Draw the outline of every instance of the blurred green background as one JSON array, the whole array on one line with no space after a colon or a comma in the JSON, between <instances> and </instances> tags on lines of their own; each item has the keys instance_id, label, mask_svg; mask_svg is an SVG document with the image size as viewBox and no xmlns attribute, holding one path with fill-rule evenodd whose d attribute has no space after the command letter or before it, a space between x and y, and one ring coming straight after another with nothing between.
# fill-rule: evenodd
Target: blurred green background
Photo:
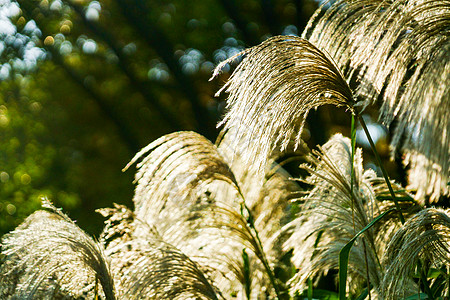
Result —
<instances>
[{"instance_id":1,"label":"blurred green background","mask_svg":"<svg viewBox=\"0 0 450 300\"><path fill-rule=\"evenodd\" d=\"M199 1L119 0L90 1L74 0L14 1L0 0L0 236L16 227L26 216L40 207L42 197L46 197L76 220L81 228L96 236L101 230L104 219L94 209L111 206L115 202L132 207L134 167L123 174L122 169L138 150L153 140L167 133L179 130L194 130L214 141L218 132L216 125L225 111L224 96L214 97L215 92L223 85L230 73L230 66L226 66L222 75L217 79L209 81L213 68L220 62L246 48L257 44L271 36L282 34L300 35L318 4L316 0L206 0ZM349 114L331 107L324 107L310 114L304 137L311 147L324 143L333 132L349 133ZM374 138L384 141L386 134L380 126L372 125ZM388 151L385 143L381 143L380 152L386 156Z\"/></svg>"}]
</instances>

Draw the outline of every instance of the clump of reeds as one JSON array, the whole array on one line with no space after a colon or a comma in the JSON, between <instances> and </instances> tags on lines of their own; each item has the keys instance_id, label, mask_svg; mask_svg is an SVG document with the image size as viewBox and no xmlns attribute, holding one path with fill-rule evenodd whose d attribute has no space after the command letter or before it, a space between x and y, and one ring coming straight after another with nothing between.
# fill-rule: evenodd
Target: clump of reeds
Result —
<instances>
[{"instance_id":1,"label":"clump of reeds","mask_svg":"<svg viewBox=\"0 0 450 300\"><path fill-rule=\"evenodd\" d=\"M45 201L44 210L34 213L12 232L2 238L0 273L0 298L211 299L230 298L249 299L303 297L319 297L314 286L326 275L338 271L337 281L340 300L349 295L362 298L393 299L412 297L432 299L449 296L450 234L450 214L448 205L449 157L449 92L450 56L449 27L450 3L446 1L412 0L379 1L369 0L338 0L323 5L312 18L302 37L284 36L274 37L239 54L243 59L221 91L229 93L223 132L215 145L195 132L177 132L162 137L140 151L126 168L137 162L136 187L133 211L121 205L100 211L107 219L99 242L90 237L62 212ZM360 113L369 105L380 106L380 120L387 125L396 124L392 129L392 151L404 152L404 164L410 167L407 187L393 182L380 163L381 177L372 169L364 169L361 149L356 147L354 123L350 139L337 133L316 150L308 151L301 141L301 134L309 111L324 105L342 106L365 130L379 164L380 160ZM305 163L300 165L306 177L292 179L279 160L288 151L300 156ZM217 67L215 76L227 61ZM320 295L334 295L331 290ZM441 207L433 209L429 202Z\"/></svg>"}]
</instances>

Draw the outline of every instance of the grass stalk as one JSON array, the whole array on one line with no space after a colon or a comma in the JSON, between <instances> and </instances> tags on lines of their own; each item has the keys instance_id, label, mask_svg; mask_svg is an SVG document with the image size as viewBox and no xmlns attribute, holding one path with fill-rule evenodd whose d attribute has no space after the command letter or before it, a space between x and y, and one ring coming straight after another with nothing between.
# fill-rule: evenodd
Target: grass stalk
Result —
<instances>
[{"instance_id":1,"label":"grass stalk","mask_svg":"<svg viewBox=\"0 0 450 300\"><path fill-rule=\"evenodd\" d=\"M242 199L240 210L241 216L245 219L244 212L244 208L248 215L247 222L247 224L251 229L250 233L256 242L257 248L256 250L260 253L255 253L260 260L262 262L267 274L276 294L278 299L284 299L284 298L278 286L273 272L269 265L263 249L262 243L260 239L259 235L254 223L254 219L250 209L245 202L245 198L242 192L238 186L237 188L238 192Z\"/></svg>"},{"instance_id":2,"label":"grass stalk","mask_svg":"<svg viewBox=\"0 0 450 300\"><path fill-rule=\"evenodd\" d=\"M245 292L247 299L250 299L251 295L251 283L250 268L250 264L248 254L247 254L245 249L243 249L242 254L243 261L244 267L244 280L245 284L244 289L245 287Z\"/></svg>"},{"instance_id":3,"label":"grass stalk","mask_svg":"<svg viewBox=\"0 0 450 300\"><path fill-rule=\"evenodd\" d=\"M391 212L396 209L392 208L382 213L374 219L353 237L341 250L339 254L339 300L346 300L346 289L347 275L349 256L351 248L358 237L362 234L369 229L381 219Z\"/></svg>"},{"instance_id":4,"label":"grass stalk","mask_svg":"<svg viewBox=\"0 0 450 300\"><path fill-rule=\"evenodd\" d=\"M310 278L308 278L308 285L307 296L308 300L312 300L313 298L313 288L312 279Z\"/></svg>"},{"instance_id":5,"label":"grass stalk","mask_svg":"<svg viewBox=\"0 0 450 300\"><path fill-rule=\"evenodd\" d=\"M285 299L282 294L279 288L277 283L273 272L269 265L268 261L266 257L263 249L261 240L260 240L258 232L254 224L254 219L249 208L248 207L244 202L243 205L249 216L247 220L249 222L247 222L250 227L254 233L255 235L255 239L257 242L258 250L259 254L258 256L263 264L264 267L269 277L269 279L274 289L278 299Z\"/></svg>"},{"instance_id":6,"label":"grass stalk","mask_svg":"<svg viewBox=\"0 0 450 300\"><path fill-rule=\"evenodd\" d=\"M354 204L355 200L354 195L354 182L356 178L355 179L354 163L354 159L356 148L356 135L355 116L356 115L352 114L351 119L351 188L352 210L352 217L354 232L355 235L356 233L356 229L354 215ZM363 238L362 242L363 242L364 253L366 272L367 288L369 299L370 300L371 300L370 285L369 267L368 264L367 252L365 240Z\"/></svg>"},{"instance_id":7,"label":"grass stalk","mask_svg":"<svg viewBox=\"0 0 450 300\"><path fill-rule=\"evenodd\" d=\"M351 191L351 202L352 218L354 233L352 234L356 234L356 228L354 214L354 204L355 200L354 196L354 192L353 188L355 176L354 165L354 159L356 148L356 131L355 120L355 116L356 115L352 114L351 121L351 179L350 187Z\"/></svg>"},{"instance_id":8,"label":"grass stalk","mask_svg":"<svg viewBox=\"0 0 450 300\"><path fill-rule=\"evenodd\" d=\"M405 222L405 220L400 208L399 204L394 191L392 187L387 173L382 163L379 155L376 149L376 147L372 139L364 120L360 114L356 111L353 113L355 113L368 139L378 164L381 170L395 205L401 222L403 225Z\"/></svg>"},{"instance_id":9,"label":"grass stalk","mask_svg":"<svg viewBox=\"0 0 450 300\"><path fill-rule=\"evenodd\" d=\"M365 262L366 272L367 288L369 300L373 299L371 297L370 288L371 284L370 280L369 267L367 255L367 249L366 244L364 239L362 239L363 245L364 254Z\"/></svg>"}]
</instances>

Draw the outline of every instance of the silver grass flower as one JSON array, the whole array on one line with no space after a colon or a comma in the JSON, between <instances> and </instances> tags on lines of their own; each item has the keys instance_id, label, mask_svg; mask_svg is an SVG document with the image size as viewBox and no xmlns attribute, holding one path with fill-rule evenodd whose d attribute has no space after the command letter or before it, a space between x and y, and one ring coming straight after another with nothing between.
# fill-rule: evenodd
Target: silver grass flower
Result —
<instances>
[{"instance_id":1,"label":"silver grass flower","mask_svg":"<svg viewBox=\"0 0 450 300\"><path fill-rule=\"evenodd\" d=\"M75 298L84 297L93 298L97 296L108 299L115 299L114 285L108 262L103 251L102 245L96 242L71 221L67 216L48 203L43 204L50 211L38 211L30 216L17 228L12 232L4 236L2 240L2 254L6 256L0 267L0 295L2 299L9 298L31 299L40 298L51 299L56 297L69 298Z\"/></svg>"},{"instance_id":2,"label":"silver grass flower","mask_svg":"<svg viewBox=\"0 0 450 300\"><path fill-rule=\"evenodd\" d=\"M280 160L283 164L283 155L275 149L270 157L266 162L263 172L259 172L249 166L249 162L244 159L245 154L247 150L247 143L244 141L237 142L239 129L235 128L222 133L218 140L218 150L229 165L238 183L246 204L252 213L254 220L254 225L262 243L262 248L269 262L279 270L284 270L287 274L291 274L290 265L286 265L282 260L285 253L281 246L283 241L287 238L285 232L280 233L281 227L294 218L290 211L291 205L290 201L300 189L298 185L291 177L276 161ZM301 156L308 152L303 142L300 149L295 149L294 143L290 143L286 150L290 155ZM226 198L236 193L229 185L216 192ZM260 280L256 280L252 283L253 291L256 291L256 284L264 288ZM256 277L259 273L252 273Z\"/></svg>"},{"instance_id":3,"label":"silver grass flower","mask_svg":"<svg viewBox=\"0 0 450 300\"><path fill-rule=\"evenodd\" d=\"M225 125L224 130L232 130L237 133L232 148L247 147L243 157L247 164L258 172L264 172L268 160L272 154L273 150L279 148L283 151L293 139L298 146L305 119L309 110L327 104L352 108L353 104L352 94L346 82L341 75L339 70L328 56L304 39L291 36L277 36L269 39L259 45L246 50L236 56L225 61L218 65L214 73L213 77L217 75L225 64L232 61L238 57L243 56L242 62L237 67L228 81L218 93L225 91L229 93L227 103L227 112L221 124Z\"/></svg>"},{"instance_id":4,"label":"silver grass flower","mask_svg":"<svg viewBox=\"0 0 450 300\"><path fill-rule=\"evenodd\" d=\"M311 165L302 166L312 174L304 180L313 186L312 190L298 201L304 202L298 218L285 226L284 230L290 234L290 238L283 245L286 251L293 248L293 255L292 262L300 270L291 281L292 288L291 293L305 289L308 278L316 278L322 274L326 274L328 270L338 269L338 259L340 250L355 234L361 230L382 212L389 208L389 205L378 203L371 183L378 179L372 170L363 171L361 150L357 149L355 154L353 188L351 184L351 153L350 140L337 133L321 148L321 152L314 152L316 156L311 156ZM386 238L378 239L380 224L371 229L366 231L362 238L358 239L350 252L349 269L350 290L355 291L366 283L367 272L375 293L383 277L383 273L379 260L380 254L385 245ZM391 222L397 222L394 218Z\"/></svg>"},{"instance_id":5,"label":"silver grass flower","mask_svg":"<svg viewBox=\"0 0 450 300\"><path fill-rule=\"evenodd\" d=\"M264 246L264 249L270 252L277 246L274 243L282 226L293 218L289 213L290 201L300 189L298 185L276 160L281 159L275 149L271 157L267 162L264 172L260 173L249 167L243 157L246 150L244 142L235 143L236 130L229 130L219 138L218 150L229 165L235 176L241 191L244 196L246 205L250 208L255 219L255 226L261 237L268 244ZM290 144L287 150L298 157L306 154L308 150L303 143L299 149L294 150L294 145ZM228 186L228 190L221 190L220 193L227 194L233 193ZM273 255L274 257L281 257L281 252ZM240 145L238 149L232 147L236 145Z\"/></svg>"},{"instance_id":6,"label":"silver grass flower","mask_svg":"<svg viewBox=\"0 0 450 300\"><path fill-rule=\"evenodd\" d=\"M102 237L108 245L106 251L111 259L113 272L123 274L115 280L119 295L124 295L128 297L139 290L146 289L143 293L150 295L159 295L170 292L163 282L159 285L154 284L150 287L140 287L133 281L143 275L141 280L155 281L159 278L150 278L153 274L152 264L143 269L141 265L136 264L136 261L147 261L151 257L155 259L163 255L164 249L172 248L171 252L176 251L175 247L163 242L162 238L154 227L136 218L135 214L123 206L117 206L112 209L105 209L99 210L107 219L105 228ZM219 287L224 294L236 294L241 288L243 280L242 262L234 256L243 246L239 246L237 251L232 246L233 240L228 240L223 237L218 237L216 230L210 229L213 234L208 237L205 232L200 236L191 237L187 232L192 229L187 225L190 220L200 218L195 216L187 217L182 216L180 223L186 226L186 230L180 229L179 224L173 224L174 231L180 230L181 237L178 244L191 254L196 261L188 262L197 266L196 275L200 269L215 286ZM183 283L182 276L187 282L191 282L191 287L204 287L195 293L208 295L210 287L201 282L193 282L190 272L193 268L186 268L186 274L180 273L175 279L171 293L180 292L180 298L187 294L181 294ZM173 267L183 270L185 263L180 261L180 266L176 266L178 258L183 257L183 253L179 252L172 260ZM167 240L179 240L172 232L165 233ZM174 273L169 269L167 274L161 276L165 277ZM210 221L215 226L222 226L218 222ZM160 224L164 228L171 224ZM219 248L223 253L216 253ZM225 232L225 237L231 234ZM209 228L202 228L206 232ZM232 277L239 277L238 281ZM147 274L141 275L141 271ZM207 293L203 293L206 287ZM226 254L230 255L227 259ZM205 219L209 218L208 214Z\"/></svg>"},{"instance_id":7,"label":"silver grass flower","mask_svg":"<svg viewBox=\"0 0 450 300\"><path fill-rule=\"evenodd\" d=\"M225 295L235 295L245 299L244 286L249 284L252 295L257 295L265 290L269 296L273 293L262 263L266 258L265 253L256 239L254 231L250 228L246 218L235 208L227 207L222 203L200 205L185 218L184 223L190 228L182 234L177 246L192 259L208 269L209 273L215 284ZM242 254L244 249L248 255L252 274L251 278L245 278L244 264Z\"/></svg>"},{"instance_id":8,"label":"silver grass flower","mask_svg":"<svg viewBox=\"0 0 450 300\"><path fill-rule=\"evenodd\" d=\"M212 286L198 265L174 247L162 241L155 229L148 225L148 230L145 236L141 230L139 237L135 235L136 220L134 213L123 206L117 205L112 209L103 209L99 212L107 218L105 229L102 235L104 240L108 245L106 252L111 259L112 271L116 274L121 274L115 278L118 295L124 299L218 299L217 289Z\"/></svg>"},{"instance_id":9,"label":"silver grass flower","mask_svg":"<svg viewBox=\"0 0 450 300\"><path fill-rule=\"evenodd\" d=\"M135 176L137 184L134 198L136 218L143 220L147 223L153 225L157 224L161 221L168 222L162 212L167 211L175 213L184 209L188 209L187 205L192 197L196 198L196 189L218 179L237 186L234 176L228 166L219 155L215 146L202 136L193 132L176 132L162 137L153 142L136 154L126 168L142 158L142 162L137 163L138 171ZM143 157L145 153L151 153L147 156Z\"/></svg>"},{"instance_id":10,"label":"silver grass flower","mask_svg":"<svg viewBox=\"0 0 450 300\"><path fill-rule=\"evenodd\" d=\"M390 1L368 0L339 0L333 2L330 8L324 10L324 6L318 10L302 35L320 49L328 52L343 70L346 77L358 90L357 95L364 99L365 104L372 103L381 98L380 120L388 126L396 120L393 130L392 149L401 148L407 155L404 161L410 168L409 178L410 188L417 190L416 199L423 201L424 195L429 195L432 201L438 200L440 196L449 194L450 152L450 124L448 116L450 109L449 95L450 55L449 25L450 21L450 2L446 0L441 1L427 0L400 0Z\"/></svg>"},{"instance_id":11,"label":"silver grass flower","mask_svg":"<svg viewBox=\"0 0 450 300\"><path fill-rule=\"evenodd\" d=\"M381 288L384 299L393 299L402 298L418 292L417 290L405 289L413 273L419 259L424 259L430 263L432 267L439 269L443 266L450 266L450 210L429 208L422 210L408 219L406 223L395 233L388 245L383 262L386 266L386 270ZM442 294L447 294L449 289L448 280Z\"/></svg>"},{"instance_id":12,"label":"silver grass flower","mask_svg":"<svg viewBox=\"0 0 450 300\"><path fill-rule=\"evenodd\" d=\"M233 173L220 155L216 147L203 137L193 132L178 132L163 137L152 143L137 154L130 164L134 163L146 153L150 153L137 165L139 169L136 175L137 186L135 195L136 217L140 221L135 223L136 229L133 238L141 238L148 230L148 224L156 228L162 239L180 250L200 265L212 271L215 284L225 294L242 293L244 285L250 283L239 281L244 278L242 252L247 249L254 277L250 289L257 293L264 287L270 286L263 264L266 258L254 231L249 224L250 216L245 208L245 203ZM270 288L267 293L272 293ZM220 191L228 191L226 194Z\"/></svg>"}]
</instances>

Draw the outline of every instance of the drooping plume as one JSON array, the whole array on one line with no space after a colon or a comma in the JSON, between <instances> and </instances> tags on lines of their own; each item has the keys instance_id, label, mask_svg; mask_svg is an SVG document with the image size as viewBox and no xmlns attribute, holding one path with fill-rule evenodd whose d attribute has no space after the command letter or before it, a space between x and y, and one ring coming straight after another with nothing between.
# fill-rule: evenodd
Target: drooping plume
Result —
<instances>
[{"instance_id":1,"label":"drooping plume","mask_svg":"<svg viewBox=\"0 0 450 300\"><path fill-rule=\"evenodd\" d=\"M134 199L136 216L150 224L158 224L160 220L169 223L164 212L171 214L187 209L192 197L196 198L197 194L201 187L215 180L223 181L237 186L234 176L229 168L217 151L216 147L204 137L194 132L176 132L162 137L153 142L136 154L127 167L141 159L137 166L138 171L135 176L137 184ZM146 153L150 154L143 158Z\"/></svg>"},{"instance_id":2,"label":"drooping plume","mask_svg":"<svg viewBox=\"0 0 450 300\"><path fill-rule=\"evenodd\" d=\"M153 227L147 224L148 230L135 232L136 225L144 221L135 219L135 214L123 206L115 205L115 208L98 210L107 218L105 229L102 235L104 242L108 244L106 251L111 260L112 272L120 275L115 278L118 295L123 299L136 299L140 298L153 299L218 299L217 290L205 276L200 266L176 248L164 242Z\"/></svg>"},{"instance_id":3,"label":"drooping plume","mask_svg":"<svg viewBox=\"0 0 450 300\"><path fill-rule=\"evenodd\" d=\"M280 160L283 164L283 159L279 157L278 152L275 150L270 159L267 160L266 166L260 166L265 172L256 173L254 168L250 168L244 158L248 150L242 143L238 143L238 149L236 146L237 130L230 129L219 139L218 150L224 158L235 176L241 191L244 196L246 205L250 208L256 218L255 223L256 228L260 234L265 236L269 241L280 230L282 226L294 216L289 216L289 208L291 204L291 200L300 189L298 185L276 160ZM295 152L291 143L288 149L292 157L299 158L305 156L309 149L303 144Z\"/></svg>"},{"instance_id":4,"label":"drooping plume","mask_svg":"<svg viewBox=\"0 0 450 300\"><path fill-rule=\"evenodd\" d=\"M320 49L328 52L342 69L365 104L373 103L380 99L380 119L385 125L392 125L393 138L391 145L393 150L400 149L407 153L404 163L410 167L409 180L410 188L417 190L416 198L422 201L425 195L430 195L432 202L449 193L450 158L450 124L448 116L450 112L450 92L448 83L450 79L450 41L449 37L450 1L416 0L407 0L387 1L365 0L347 1L336 1L324 11L324 6L317 11L302 35Z\"/></svg>"},{"instance_id":5,"label":"drooping plume","mask_svg":"<svg viewBox=\"0 0 450 300\"><path fill-rule=\"evenodd\" d=\"M200 135L192 132L179 132L164 136L151 144L138 153L130 164L141 158L136 176L137 186L134 200L136 205L136 218L144 222L136 222L136 236L141 237L148 229L148 225L154 226L164 241L174 246L210 272L216 286L223 292L229 294L243 293L244 286L250 287L250 292L257 293L263 287L270 285L267 275L263 270L266 258L254 231L249 224L250 215L245 206L245 201L232 172L213 144ZM243 250L247 252L253 277L244 276ZM268 294L272 293L268 288ZM145 153L149 154L142 158Z\"/></svg>"},{"instance_id":6,"label":"drooping plume","mask_svg":"<svg viewBox=\"0 0 450 300\"><path fill-rule=\"evenodd\" d=\"M217 75L225 64L240 56L244 57L224 87L218 93L224 91L229 93L227 103L227 114L222 122L225 130L232 130L235 134L233 148L238 149L243 147L247 148L244 158L252 168L259 172L263 172L267 161L275 148L284 150L293 139L298 146L306 117L309 111L322 105L329 104L351 108L354 104L352 94L346 82L338 69L328 56L304 39L291 36L277 36L269 39L257 46L247 49L240 54L221 63L216 69L213 77Z\"/></svg>"},{"instance_id":7,"label":"drooping plume","mask_svg":"<svg viewBox=\"0 0 450 300\"><path fill-rule=\"evenodd\" d=\"M405 287L410 280L420 258L424 262L428 263L437 270L450 264L450 211L448 210L430 208L422 210L410 218L395 234L390 241L386 249L383 261L386 266L386 271L381 290L383 294L384 299L393 299L402 297L406 294ZM450 287L448 285L448 279L444 279L445 286L441 292L442 295L447 294Z\"/></svg>"},{"instance_id":8,"label":"drooping plume","mask_svg":"<svg viewBox=\"0 0 450 300\"><path fill-rule=\"evenodd\" d=\"M363 171L361 150L357 149L355 156L353 187L351 177L351 148L349 139L336 134L315 155L311 155L311 165L302 166L311 174L305 181L313 186L312 190L299 200L302 204L299 217L286 226L284 230L290 232L291 236L284 245L285 250L294 249L292 261L299 271L291 281L293 288L291 292L305 289L308 278L316 277L333 269L337 270L339 253L343 246L358 232L384 211L392 207L392 203L377 202L373 185L379 185L380 180L372 170ZM389 220L394 226L384 226L388 229L381 236L378 231L384 223L378 223L375 228L368 230L357 242L352 248L349 263L350 289L354 290L364 284L368 275L376 293L383 276L383 270L379 264L379 258L391 233L399 221L394 218Z\"/></svg>"},{"instance_id":9,"label":"drooping plume","mask_svg":"<svg viewBox=\"0 0 450 300\"><path fill-rule=\"evenodd\" d=\"M64 214L48 203L43 204L50 211L38 211L31 215L17 228L12 232L4 236L2 240L2 254L6 255L5 261L0 267L0 295L2 299L10 297L25 299L65 297L86 297L93 298L100 293L107 299L115 299L115 294L113 278L101 244L97 243Z\"/></svg>"}]
</instances>

